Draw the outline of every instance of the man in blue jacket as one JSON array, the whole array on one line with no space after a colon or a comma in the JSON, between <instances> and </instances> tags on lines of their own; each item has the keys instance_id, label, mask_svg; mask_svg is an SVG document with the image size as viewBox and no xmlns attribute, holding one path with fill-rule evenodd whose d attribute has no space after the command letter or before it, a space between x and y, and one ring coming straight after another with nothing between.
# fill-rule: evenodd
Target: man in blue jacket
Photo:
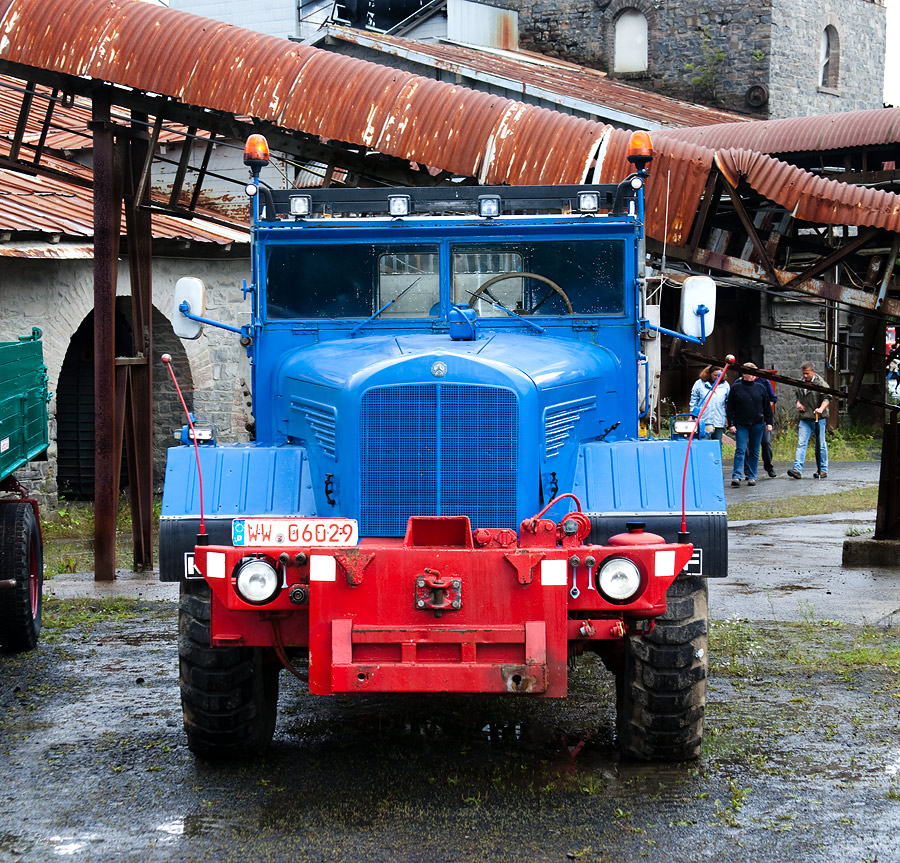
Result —
<instances>
[{"instance_id":1,"label":"man in blue jacket","mask_svg":"<svg viewBox=\"0 0 900 863\"><path fill-rule=\"evenodd\" d=\"M747 485L755 486L759 459L760 445L765 430L772 431L774 418L768 390L752 372L744 372L741 377L731 388L726 406L727 420L730 431L735 435L736 446L731 483L732 487L739 487L746 471ZM746 362L745 367L756 369L756 364Z\"/></svg>"}]
</instances>

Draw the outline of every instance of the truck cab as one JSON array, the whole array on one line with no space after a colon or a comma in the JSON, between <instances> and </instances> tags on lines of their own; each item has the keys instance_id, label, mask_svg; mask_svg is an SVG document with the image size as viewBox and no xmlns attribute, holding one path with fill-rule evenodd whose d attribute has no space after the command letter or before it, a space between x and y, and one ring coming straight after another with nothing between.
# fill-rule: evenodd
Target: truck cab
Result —
<instances>
[{"instance_id":1,"label":"truck cab","mask_svg":"<svg viewBox=\"0 0 900 863\"><path fill-rule=\"evenodd\" d=\"M182 648L182 697L189 743L197 755L215 757L260 751L274 727L279 670L307 661L311 693L467 692L564 697L568 661L592 650L622 679L619 730L623 749L638 757L682 758L697 755L702 726L698 687L705 686L705 575L724 575L724 489L717 441L648 440L649 374L645 343L654 336L643 293L643 188L650 138L637 141L634 174L619 185L272 190L260 181L262 143L248 143L254 216L250 322L239 333L251 360L256 440L249 444L222 445L190 423L181 446L169 450L160 534L161 578L182 582L182 615L196 642ZM676 604L684 707L672 720L668 694L642 704L644 667L673 660L665 630L668 590L687 597ZM252 713L224 733L202 668L213 659L258 668L259 686L227 682ZM176 331L187 338L201 335L204 286L188 278L176 292Z\"/></svg>"}]
</instances>

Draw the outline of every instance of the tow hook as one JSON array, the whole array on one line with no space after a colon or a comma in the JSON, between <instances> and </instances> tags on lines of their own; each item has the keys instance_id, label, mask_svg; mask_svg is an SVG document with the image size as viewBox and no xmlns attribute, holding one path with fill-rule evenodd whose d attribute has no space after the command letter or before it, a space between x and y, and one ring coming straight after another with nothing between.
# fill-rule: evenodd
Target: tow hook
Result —
<instances>
[{"instance_id":1,"label":"tow hook","mask_svg":"<svg viewBox=\"0 0 900 863\"><path fill-rule=\"evenodd\" d=\"M425 568L424 573L416 577L414 600L416 609L425 611L430 610L439 618L444 611L458 610L462 607L461 590L461 579L456 576L445 578L436 570Z\"/></svg>"}]
</instances>

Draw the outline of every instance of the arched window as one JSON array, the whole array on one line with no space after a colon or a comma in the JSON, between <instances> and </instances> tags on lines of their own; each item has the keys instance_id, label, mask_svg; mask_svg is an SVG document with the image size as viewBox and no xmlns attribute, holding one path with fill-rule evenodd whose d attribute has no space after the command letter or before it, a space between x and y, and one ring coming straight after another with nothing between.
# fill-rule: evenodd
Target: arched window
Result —
<instances>
[{"instance_id":1,"label":"arched window","mask_svg":"<svg viewBox=\"0 0 900 863\"><path fill-rule=\"evenodd\" d=\"M627 8L616 18L615 25L614 58L613 69L615 73L645 72L648 67L648 24L647 19L642 12L633 8Z\"/></svg>"},{"instance_id":2,"label":"arched window","mask_svg":"<svg viewBox=\"0 0 900 863\"><path fill-rule=\"evenodd\" d=\"M819 86L836 90L838 86L839 64L839 37L836 28L830 25L822 31L820 43L820 67Z\"/></svg>"}]
</instances>

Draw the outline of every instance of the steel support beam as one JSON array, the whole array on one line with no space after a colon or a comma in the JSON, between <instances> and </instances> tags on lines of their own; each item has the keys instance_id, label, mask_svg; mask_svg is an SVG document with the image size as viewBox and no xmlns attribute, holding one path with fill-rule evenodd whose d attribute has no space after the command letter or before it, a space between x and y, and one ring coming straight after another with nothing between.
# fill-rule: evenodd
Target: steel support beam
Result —
<instances>
[{"instance_id":1,"label":"steel support beam","mask_svg":"<svg viewBox=\"0 0 900 863\"><path fill-rule=\"evenodd\" d=\"M811 296L830 300L863 309L876 310L878 297L875 293L812 278L797 283L795 273L775 268L775 272L784 286L791 281L791 290ZM768 273L760 266L751 262L703 249L698 249L692 256L687 249L669 246L667 256L693 264L756 281L768 283ZM900 317L900 301L892 299L885 299L880 310L887 315ZM648 242L648 248L658 254L661 250L661 244L657 242Z\"/></svg>"},{"instance_id":2,"label":"steel support beam","mask_svg":"<svg viewBox=\"0 0 900 863\"><path fill-rule=\"evenodd\" d=\"M119 479L115 469L120 457L121 438L116 436L115 390L115 304L121 209L121 198L118 187L115 146L108 94L102 89L94 94L92 109L94 188L94 303L95 493L94 564L95 580L110 581L115 578L115 544Z\"/></svg>"},{"instance_id":3,"label":"steel support beam","mask_svg":"<svg viewBox=\"0 0 900 863\"><path fill-rule=\"evenodd\" d=\"M759 236L752 220L747 213L740 196L723 175L723 184L731 200L740 221L751 243L754 250L768 277L768 281L774 286L779 287L781 283L766 249Z\"/></svg>"},{"instance_id":4,"label":"steel support beam","mask_svg":"<svg viewBox=\"0 0 900 863\"><path fill-rule=\"evenodd\" d=\"M153 411L152 366L153 349L152 330L152 249L151 215L145 205L149 196L147 188L140 183L149 148L146 130L147 115L136 113L133 118L132 134L127 146L128 159L125 168L125 192L126 234L131 285L133 332L133 356L143 362L129 365L128 409L125 415L124 435L127 445L134 559L134 570L153 569L152 539ZM141 200L136 197L138 188L143 188L145 199Z\"/></svg>"}]
</instances>

